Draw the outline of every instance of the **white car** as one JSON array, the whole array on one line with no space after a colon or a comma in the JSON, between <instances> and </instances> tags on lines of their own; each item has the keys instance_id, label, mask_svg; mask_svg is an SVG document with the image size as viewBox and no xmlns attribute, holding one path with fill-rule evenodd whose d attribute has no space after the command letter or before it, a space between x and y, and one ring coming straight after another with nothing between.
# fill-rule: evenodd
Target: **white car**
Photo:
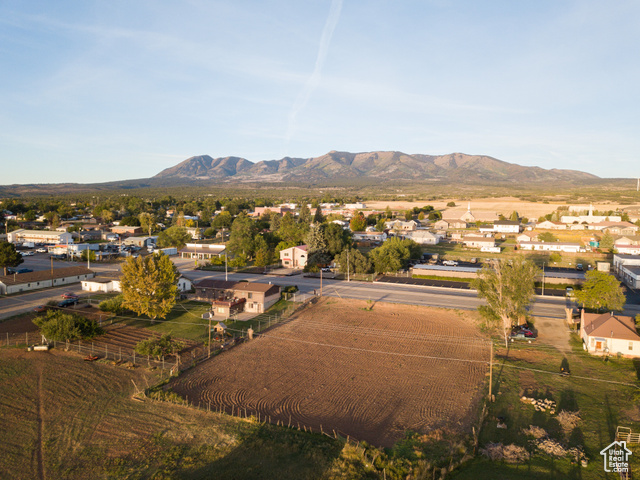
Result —
<instances>
[{"instance_id":1,"label":"white car","mask_svg":"<svg viewBox=\"0 0 640 480\"><path fill-rule=\"evenodd\" d=\"M21 252L20 252L22 256L33 256L34 254L33 252L29 251L23 251Z\"/></svg>"},{"instance_id":2,"label":"white car","mask_svg":"<svg viewBox=\"0 0 640 480\"><path fill-rule=\"evenodd\" d=\"M47 253L47 249L43 248L39 248L35 251L38 253Z\"/></svg>"},{"instance_id":3,"label":"white car","mask_svg":"<svg viewBox=\"0 0 640 480\"><path fill-rule=\"evenodd\" d=\"M445 260L444 262L443 260L443 265L450 266L457 266L458 264L458 262L451 260Z\"/></svg>"}]
</instances>

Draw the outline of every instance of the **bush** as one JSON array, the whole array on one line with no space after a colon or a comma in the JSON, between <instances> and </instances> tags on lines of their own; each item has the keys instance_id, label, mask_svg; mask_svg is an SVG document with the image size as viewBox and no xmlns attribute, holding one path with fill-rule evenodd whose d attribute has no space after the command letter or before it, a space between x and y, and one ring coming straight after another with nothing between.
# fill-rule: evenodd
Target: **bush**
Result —
<instances>
[{"instance_id":1,"label":"bush","mask_svg":"<svg viewBox=\"0 0 640 480\"><path fill-rule=\"evenodd\" d=\"M88 319L79 315L66 313L61 310L48 310L44 316L39 316L33 319L33 323L38 326L42 334L49 340L62 341L92 338L103 333L102 329L95 320Z\"/></svg>"},{"instance_id":2,"label":"bush","mask_svg":"<svg viewBox=\"0 0 640 480\"><path fill-rule=\"evenodd\" d=\"M282 292L285 293L295 293L299 291L298 287L295 285L291 285L289 286L283 287ZM639 316L640 318L640 315Z\"/></svg>"},{"instance_id":3,"label":"bush","mask_svg":"<svg viewBox=\"0 0 640 480\"><path fill-rule=\"evenodd\" d=\"M172 355L176 354L185 347L185 343L172 339L171 334L164 334L159 338L153 338L139 342L135 348L136 353L143 355L149 355L159 359L164 356Z\"/></svg>"},{"instance_id":4,"label":"bush","mask_svg":"<svg viewBox=\"0 0 640 480\"><path fill-rule=\"evenodd\" d=\"M123 299L122 295L117 295L116 297L100 302L99 309L103 311L113 313L117 315L121 314L126 310L123 306Z\"/></svg>"}]
</instances>

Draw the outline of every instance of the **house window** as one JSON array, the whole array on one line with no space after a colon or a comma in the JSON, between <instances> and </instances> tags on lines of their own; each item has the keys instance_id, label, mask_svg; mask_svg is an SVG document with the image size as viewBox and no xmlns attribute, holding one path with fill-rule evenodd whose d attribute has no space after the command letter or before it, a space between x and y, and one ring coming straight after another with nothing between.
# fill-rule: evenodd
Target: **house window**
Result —
<instances>
[{"instance_id":1,"label":"house window","mask_svg":"<svg viewBox=\"0 0 640 480\"><path fill-rule=\"evenodd\" d=\"M628 348L630 351L633 350L633 342L630 341L628 345Z\"/></svg>"},{"instance_id":2,"label":"house window","mask_svg":"<svg viewBox=\"0 0 640 480\"><path fill-rule=\"evenodd\" d=\"M252 293L248 293L248 299L252 299Z\"/></svg>"}]
</instances>

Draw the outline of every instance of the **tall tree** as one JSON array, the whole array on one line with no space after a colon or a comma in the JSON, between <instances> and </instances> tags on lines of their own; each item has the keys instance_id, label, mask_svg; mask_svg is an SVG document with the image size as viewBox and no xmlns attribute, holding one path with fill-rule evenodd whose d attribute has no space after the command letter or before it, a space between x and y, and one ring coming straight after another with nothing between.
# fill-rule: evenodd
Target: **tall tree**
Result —
<instances>
[{"instance_id":1,"label":"tall tree","mask_svg":"<svg viewBox=\"0 0 640 480\"><path fill-rule=\"evenodd\" d=\"M480 313L491 322L500 323L502 327L506 346L508 346L509 335L512 327L527 317L527 308L535 292L534 281L540 270L531 262L519 258L514 260L504 259L497 261L492 261L487 264L479 271L477 279L472 282L472 286L478 291L478 297L483 298L488 302L479 308Z\"/></svg>"},{"instance_id":2,"label":"tall tree","mask_svg":"<svg viewBox=\"0 0 640 480\"><path fill-rule=\"evenodd\" d=\"M326 243L326 250L332 257L340 253L341 251L352 243L350 232L346 230L340 225L334 223L331 223L324 225L323 230L324 239Z\"/></svg>"},{"instance_id":3,"label":"tall tree","mask_svg":"<svg viewBox=\"0 0 640 480\"><path fill-rule=\"evenodd\" d=\"M393 217L393 213L390 207L390 206L387 205L385 209L385 216L387 219L391 219Z\"/></svg>"},{"instance_id":4,"label":"tall tree","mask_svg":"<svg viewBox=\"0 0 640 480\"><path fill-rule=\"evenodd\" d=\"M324 222L324 217L320 206L318 206L315 211L314 217L313 220L314 223L320 224Z\"/></svg>"},{"instance_id":5,"label":"tall tree","mask_svg":"<svg viewBox=\"0 0 640 480\"><path fill-rule=\"evenodd\" d=\"M3 269L3 273L6 277L7 273L7 267L16 267L24 262L22 255L18 252L13 244L8 242L0 242L0 265Z\"/></svg>"},{"instance_id":6,"label":"tall tree","mask_svg":"<svg viewBox=\"0 0 640 480\"><path fill-rule=\"evenodd\" d=\"M359 231L364 231L366 227L366 220L362 212L358 212L351 218L350 223L350 228L352 232Z\"/></svg>"},{"instance_id":7,"label":"tall tree","mask_svg":"<svg viewBox=\"0 0 640 480\"><path fill-rule=\"evenodd\" d=\"M310 210L306 202L307 201L302 201L301 204L299 215L299 222L303 224L309 224L311 221L311 215Z\"/></svg>"},{"instance_id":8,"label":"tall tree","mask_svg":"<svg viewBox=\"0 0 640 480\"><path fill-rule=\"evenodd\" d=\"M255 249L254 240L257 230L255 222L243 212L237 216L232 225L230 238L227 246L230 252L236 255L242 254L248 257L252 257Z\"/></svg>"},{"instance_id":9,"label":"tall tree","mask_svg":"<svg viewBox=\"0 0 640 480\"><path fill-rule=\"evenodd\" d=\"M373 263L377 273L393 272L405 267L410 259L418 258L422 255L420 246L412 240L408 239L401 239L397 237L393 237L384 242L383 245L374 249L369 253L369 257Z\"/></svg>"},{"instance_id":10,"label":"tall tree","mask_svg":"<svg viewBox=\"0 0 640 480\"><path fill-rule=\"evenodd\" d=\"M141 228L145 231L147 231L150 237L153 231L156 227L157 223L156 217L152 213L144 212L139 214L139 219Z\"/></svg>"},{"instance_id":11,"label":"tall tree","mask_svg":"<svg viewBox=\"0 0 640 480\"><path fill-rule=\"evenodd\" d=\"M603 272L592 270L585 273L585 281L580 290L576 290L575 295L577 301L587 308L599 311L605 310L618 311L622 310L626 301L621 284L613 275Z\"/></svg>"},{"instance_id":12,"label":"tall tree","mask_svg":"<svg viewBox=\"0 0 640 480\"><path fill-rule=\"evenodd\" d=\"M345 249L336 256L335 260L339 265L339 271L346 274L351 273L365 274L370 272L372 268L372 264L368 257L363 254L358 250L349 247Z\"/></svg>"},{"instance_id":13,"label":"tall tree","mask_svg":"<svg viewBox=\"0 0 640 480\"><path fill-rule=\"evenodd\" d=\"M188 233L184 227L174 226L168 228L159 234L157 244L161 248L174 246L180 249L186 245L191 239L191 235Z\"/></svg>"},{"instance_id":14,"label":"tall tree","mask_svg":"<svg viewBox=\"0 0 640 480\"><path fill-rule=\"evenodd\" d=\"M600 239L599 243L599 247L602 249L609 250L613 249L614 245L614 239L610 232L606 231Z\"/></svg>"},{"instance_id":15,"label":"tall tree","mask_svg":"<svg viewBox=\"0 0 640 480\"><path fill-rule=\"evenodd\" d=\"M413 210L411 209L409 209L405 211L405 220L408 221L413 220Z\"/></svg>"},{"instance_id":16,"label":"tall tree","mask_svg":"<svg viewBox=\"0 0 640 480\"><path fill-rule=\"evenodd\" d=\"M136 258L128 257L122 267L122 273L120 279L123 298L123 307L130 309L139 315L146 315L153 319L166 317L175 303L179 290L177 284L179 276L179 272L169 257L163 254L154 254L144 257L140 256Z\"/></svg>"}]
</instances>

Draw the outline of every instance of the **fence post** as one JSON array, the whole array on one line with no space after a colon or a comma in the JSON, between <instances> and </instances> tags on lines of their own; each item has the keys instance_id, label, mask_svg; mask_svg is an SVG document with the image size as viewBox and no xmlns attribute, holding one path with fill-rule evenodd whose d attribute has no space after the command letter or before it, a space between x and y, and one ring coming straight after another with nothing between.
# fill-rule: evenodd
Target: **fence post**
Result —
<instances>
[{"instance_id":1,"label":"fence post","mask_svg":"<svg viewBox=\"0 0 640 480\"><path fill-rule=\"evenodd\" d=\"M133 365L135 365L136 353L134 348L133 355Z\"/></svg>"},{"instance_id":2,"label":"fence post","mask_svg":"<svg viewBox=\"0 0 640 480\"><path fill-rule=\"evenodd\" d=\"M122 351L120 346L119 348L119 361L123 360L122 359Z\"/></svg>"},{"instance_id":3,"label":"fence post","mask_svg":"<svg viewBox=\"0 0 640 480\"><path fill-rule=\"evenodd\" d=\"M26 332L25 335L26 345L30 344L29 343L28 338L28 332Z\"/></svg>"}]
</instances>

